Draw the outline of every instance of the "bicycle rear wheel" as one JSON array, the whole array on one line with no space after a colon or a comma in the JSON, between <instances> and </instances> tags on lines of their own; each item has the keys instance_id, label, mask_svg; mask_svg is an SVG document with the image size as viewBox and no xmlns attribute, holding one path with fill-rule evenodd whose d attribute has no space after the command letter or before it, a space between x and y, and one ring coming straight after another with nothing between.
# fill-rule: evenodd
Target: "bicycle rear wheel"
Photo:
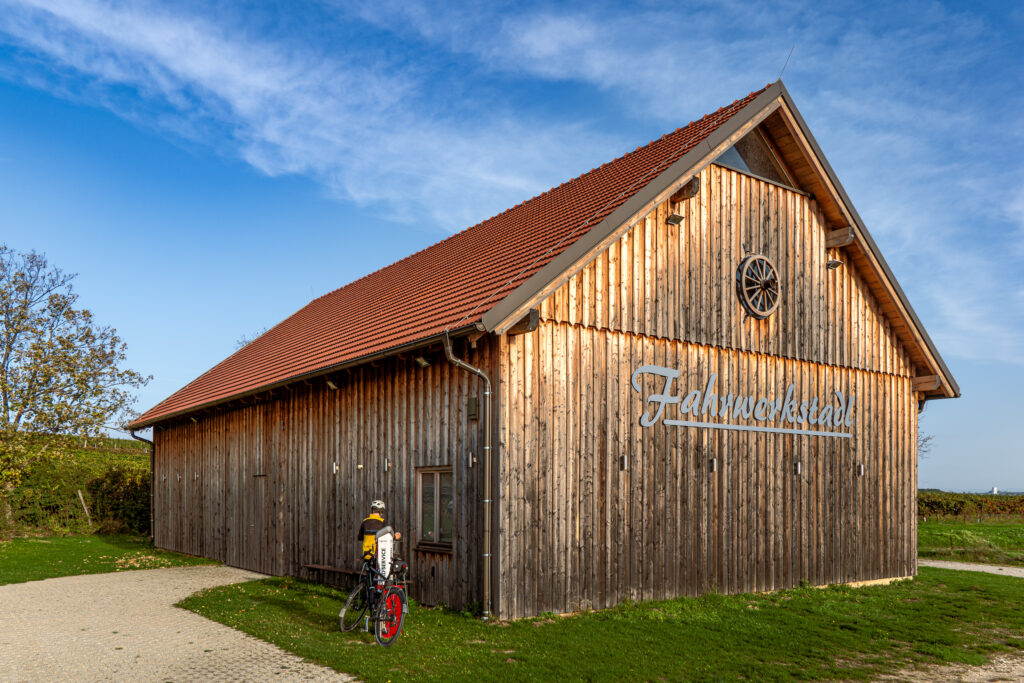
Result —
<instances>
[{"instance_id":1,"label":"bicycle rear wheel","mask_svg":"<svg viewBox=\"0 0 1024 683\"><path fill-rule=\"evenodd\" d=\"M390 586L385 593L379 610L378 617L375 621L375 635L377 643L382 646L389 647L396 641L401 632L404 623L406 598L403 590L396 586Z\"/></svg>"},{"instance_id":2,"label":"bicycle rear wheel","mask_svg":"<svg viewBox=\"0 0 1024 683\"><path fill-rule=\"evenodd\" d=\"M339 624L341 631L346 632L355 629L362 619L367 609L368 604L365 585L360 581L349 595L345 604L339 614Z\"/></svg>"}]
</instances>

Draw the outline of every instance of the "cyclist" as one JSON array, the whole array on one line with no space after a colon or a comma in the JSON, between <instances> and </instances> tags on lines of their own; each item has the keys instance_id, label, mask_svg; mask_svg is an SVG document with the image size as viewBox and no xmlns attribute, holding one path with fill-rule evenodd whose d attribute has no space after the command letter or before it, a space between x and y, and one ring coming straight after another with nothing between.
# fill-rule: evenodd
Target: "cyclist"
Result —
<instances>
[{"instance_id":1,"label":"cyclist","mask_svg":"<svg viewBox=\"0 0 1024 683\"><path fill-rule=\"evenodd\" d=\"M357 540L362 542L362 556L364 560L373 560L376 555L376 533L385 526L384 520L385 504L383 501L378 499L373 501L370 506L371 510L370 514L363 520L358 533Z\"/></svg>"},{"instance_id":2,"label":"cyclist","mask_svg":"<svg viewBox=\"0 0 1024 683\"><path fill-rule=\"evenodd\" d=\"M362 521L357 538L361 542L363 563L356 586L352 590L339 615L339 625L342 631L352 631L366 617L366 630L373 621L377 643L386 646L393 644L401 631L408 605L405 590L408 565L394 555L393 543L402 537L386 525L384 519L385 505L382 500L374 500L371 504L371 513Z\"/></svg>"}]
</instances>

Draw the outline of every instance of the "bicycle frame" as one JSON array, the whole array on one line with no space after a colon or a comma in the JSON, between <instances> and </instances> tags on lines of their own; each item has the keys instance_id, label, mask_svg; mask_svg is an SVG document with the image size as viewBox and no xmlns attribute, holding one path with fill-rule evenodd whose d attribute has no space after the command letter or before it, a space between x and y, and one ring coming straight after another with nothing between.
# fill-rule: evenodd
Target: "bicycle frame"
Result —
<instances>
[{"instance_id":1,"label":"bicycle frame","mask_svg":"<svg viewBox=\"0 0 1024 683\"><path fill-rule=\"evenodd\" d=\"M396 584L402 588L404 594L408 595L407 582L408 565L396 556L392 563L392 570L387 577L379 571L374 560L364 560L357 582L364 582L368 603L367 620L379 621L382 617L379 613L380 599L387 591L389 587ZM408 604L404 603L403 608L408 613Z\"/></svg>"},{"instance_id":2,"label":"bicycle frame","mask_svg":"<svg viewBox=\"0 0 1024 683\"><path fill-rule=\"evenodd\" d=\"M369 632L371 619L374 625L374 634L378 644L390 648L401 632L409 607L407 592L407 582L408 564L394 554L394 543L396 535L389 526L377 531L377 548L373 556L364 558L357 576L356 583L339 614L339 627L344 632L353 630L358 624L360 619L365 617L364 630Z\"/></svg>"}]
</instances>

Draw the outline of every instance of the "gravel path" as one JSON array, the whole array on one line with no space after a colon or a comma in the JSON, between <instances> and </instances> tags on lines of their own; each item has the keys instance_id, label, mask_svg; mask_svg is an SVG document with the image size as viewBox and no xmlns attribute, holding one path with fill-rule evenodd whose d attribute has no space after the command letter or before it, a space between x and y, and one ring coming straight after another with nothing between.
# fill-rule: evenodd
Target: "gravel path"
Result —
<instances>
[{"instance_id":1,"label":"gravel path","mask_svg":"<svg viewBox=\"0 0 1024 683\"><path fill-rule=\"evenodd\" d=\"M968 571L972 571L996 574L1024 578L1024 567L991 565L984 564L934 560L930 560L918 559L919 566Z\"/></svg>"},{"instance_id":2,"label":"gravel path","mask_svg":"<svg viewBox=\"0 0 1024 683\"><path fill-rule=\"evenodd\" d=\"M913 683L939 681L958 681L968 683L976 683L1002 681L1013 681L1024 682L1024 658L1016 654L995 655L990 663L980 666L971 666L960 664L941 666L924 667L917 669L906 669L891 676L881 677L881 681L905 681ZM984 564L918 559L919 566L997 574L1024 578L1024 567L989 565Z\"/></svg>"},{"instance_id":3,"label":"gravel path","mask_svg":"<svg viewBox=\"0 0 1024 683\"><path fill-rule=\"evenodd\" d=\"M910 683L932 683L938 681L955 681L963 683L985 683L1013 681L1018 682L1024 681L1024 659L1016 655L995 655L990 663L980 666L970 666L962 664L905 669L895 674L881 677L877 680L886 682L895 681Z\"/></svg>"},{"instance_id":4,"label":"gravel path","mask_svg":"<svg viewBox=\"0 0 1024 683\"><path fill-rule=\"evenodd\" d=\"M272 645L172 605L203 588L262 578L259 574L227 567L197 566L76 576L0 586L0 681L98 681L121 680L142 681L297 681L349 681L354 679L298 658Z\"/></svg>"}]
</instances>

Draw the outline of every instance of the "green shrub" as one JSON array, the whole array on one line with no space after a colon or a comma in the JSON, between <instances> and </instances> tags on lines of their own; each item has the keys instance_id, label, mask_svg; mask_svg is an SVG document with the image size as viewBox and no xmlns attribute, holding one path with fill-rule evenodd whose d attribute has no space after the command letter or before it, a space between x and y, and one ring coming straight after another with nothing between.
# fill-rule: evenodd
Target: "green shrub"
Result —
<instances>
[{"instance_id":1,"label":"green shrub","mask_svg":"<svg viewBox=\"0 0 1024 683\"><path fill-rule=\"evenodd\" d=\"M1024 495L1006 495L955 493L936 491L919 491L917 499L918 516L929 517L985 516L1024 516Z\"/></svg>"},{"instance_id":2,"label":"green shrub","mask_svg":"<svg viewBox=\"0 0 1024 683\"><path fill-rule=\"evenodd\" d=\"M76 461L59 459L42 461L32 466L26 473L18 487L9 492L7 497L11 512L11 521L13 528L6 531L26 531L56 534L83 533L90 531L77 493L79 489L85 494L85 482L90 474Z\"/></svg>"},{"instance_id":3,"label":"green shrub","mask_svg":"<svg viewBox=\"0 0 1024 683\"><path fill-rule=\"evenodd\" d=\"M88 533L90 528L77 492L81 491L92 516L93 530L102 532L124 530L148 533L149 525L149 456L147 446L131 440L97 438L82 441L81 446L66 458L45 458L34 464L25 473L20 484L0 499L0 538L15 534L36 534L59 535ZM111 469L121 469L121 474L113 476L122 480L120 484L112 482L89 485L94 479L106 480ZM131 488L127 481L143 479L144 493L127 494ZM97 513L93 489L105 491L106 499L100 503L101 510ZM130 515L127 520L121 520L117 515L122 513ZM137 500L134 505L125 503L127 499ZM144 501L140 508L138 500Z\"/></svg>"},{"instance_id":4,"label":"green shrub","mask_svg":"<svg viewBox=\"0 0 1024 683\"><path fill-rule=\"evenodd\" d=\"M86 485L92 501L94 522L101 533L118 533L131 532L141 534L148 534L150 522L150 476L147 470L114 465L102 475L91 479Z\"/></svg>"}]
</instances>

